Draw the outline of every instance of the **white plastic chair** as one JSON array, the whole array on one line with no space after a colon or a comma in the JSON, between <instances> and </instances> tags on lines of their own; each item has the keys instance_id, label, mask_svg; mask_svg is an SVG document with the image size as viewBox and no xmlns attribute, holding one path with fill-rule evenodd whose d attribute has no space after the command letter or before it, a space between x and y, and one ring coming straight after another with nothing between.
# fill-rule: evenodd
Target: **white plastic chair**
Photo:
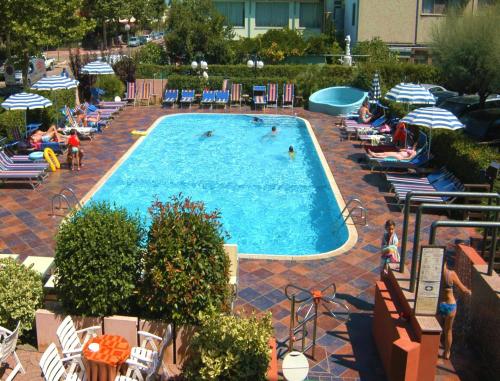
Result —
<instances>
[{"instance_id":1,"label":"white plastic chair","mask_svg":"<svg viewBox=\"0 0 500 381\"><path fill-rule=\"evenodd\" d=\"M173 338L173 331L172 326L170 323L167 327L163 338L144 331L138 331L138 335L142 339L140 347L133 347L131 351L131 355L129 359L144 365L147 369L148 379L159 371L159 369L162 364L164 351ZM159 349L154 341L158 341L161 343Z\"/></svg>"},{"instance_id":2,"label":"white plastic chair","mask_svg":"<svg viewBox=\"0 0 500 381\"><path fill-rule=\"evenodd\" d=\"M125 375L117 375L114 381L144 381L144 377L143 377L141 372L147 372L148 376L146 379L148 379L149 375L152 374L153 370L146 367L146 366L131 359L127 359L126 363L128 367Z\"/></svg>"},{"instance_id":3,"label":"white plastic chair","mask_svg":"<svg viewBox=\"0 0 500 381\"><path fill-rule=\"evenodd\" d=\"M6 381L10 381L14 379L18 372L25 373L25 371L15 351L16 348L19 330L19 322L13 332L5 328L0 326L0 341L3 341L0 345L0 365L5 362L11 355L14 359L16 364Z\"/></svg>"},{"instance_id":4,"label":"white plastic chair","mask_svg":"<svg viewBox=\"0 0 500 381\"><path fill-rule=\"evenodd\" d=\"M56 345L52 342L41 357L39 364L43 374L45 381L58 381L62 380L69 381L86 381L85 372L83 367L75 368L71 367L67 370L64 365L64 362L69 361L75 362L75 359L79 364L81 360L81 355L68 356L62 359L59 355Z\"/></svg>"},{"instance_id":5,"label":"white plastic chair","mask_svg":"<svg viewBox=\"0 0 500 381\"><path fill-rule=\"evenodd\" d=\"M80 330L76 330L74 323L71 316L67 316L61 323L57 329L56 333L61 345L64 357L73 355L74 354L80 354L83 348L83 345L90 339L97 336L101 331L101 326L94 326L86 328ZM80 341L79 335L85 333L83 338L83 342Z\"/></svg>"}]
</instances>

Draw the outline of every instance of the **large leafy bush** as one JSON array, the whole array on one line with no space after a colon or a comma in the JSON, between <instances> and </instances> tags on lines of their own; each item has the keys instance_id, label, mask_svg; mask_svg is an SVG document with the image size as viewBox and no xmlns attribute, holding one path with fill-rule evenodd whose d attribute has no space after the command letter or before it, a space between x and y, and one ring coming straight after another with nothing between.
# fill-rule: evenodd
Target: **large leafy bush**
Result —
<instances>
[{"instance_id":1,"label":"large leafy bush","mask_svg":"<svg viewBox=\"0 0 500 381\"><path fill-rule=\"evenodd\" d=\"M147 64L162 65L167 63L167 57L165 49L160 45L150 42L152 43L147 43L144 47L140 48L135 57L136 61L141 64Z\"/></svg>"},{"instance_id":2,"label":"large leafy bush","mask_svg":"<svg viewBox=\"0 0 500 381\"><path fill-rule=\"evenodd\" d=\"M128 312L132 303L132 296L139 281L141 253L141 241L143 237L142 225L138 217L130 215L125 209L111 206L107 203L93 203L82 208L62 224L56 238L56 251L55 262L57 270L56 289L63 305L69 313L96 316L110 315L120 312Z\"/></svg>"},{"instance_id":3,"label":"large leafy bush","mask_svg":"<svg viewBox=\"0 0 500 381\"><path fill-rule=\"evenodd\" d=\"M219 212L207 212L203 203L192 201L188 198L184 199L179 194L165 204L159 201L154 202L150 210L152 221L148 236L147 254L144 259L144 280L141 295L141 300L151 317L171 321L179 325L197 323L199 313L214 308L219 311L225 309L228 298L229 259L223 248L225 234L222 230Z\"/></svg>"},{"instance_id":4,"label":"large leafy bush","mask_svg":"<svg viewBox=\"0 0 500 381\"><path fill-rule=\"evenodd\" d=\"M29 111L34 114L30 120L35 120L41 122L44 128L46 128L58 121L63 121L65 118L61 112L61 109L66 105L71 108L75 107L76 97L76 89L66 89L68 90L45 91L30 91L36 93L52 101L53 105L52 107L48 107L44 109Z\"/></svg>"},{"instance_id":5,"label":"large leafy bush","mask_svg":"<svg viewBox=\"0 0 500 381\"><path fill-rule=\"evenodd\" d=\"M105 100L113 100L117 96L122 97L125 91L125 86L118 76L114 75L102 75L98 77L94 86L95 87L103 89L105 92L102 98Z\"/></svg>"},{"instance_id":6,"label":"large leafy bush","mask_svg":"<svg viewBox=\"0 0 500 381\"><path fill-rule=\"evenodd\" d=\"M258 319L253 315L247 318L231 315L208 314L200 316L200 325L190 344L193 355L186 367L186 375L188 379L219 381L243 380L254 381L265 380L270 358L270 351L268 342L273 332L270 314Z\"/></svg>"},{"instance_id":7,"label":"large leafy bush","mask_svg":"<svg viewBox=\"0 0 500 381\"><path fill-rule=\"evenodd\" d=\"M10 141L14 139L13 132L14 129L17 128L24 134L25 128L24 112L19 110L15 110L9 111L1 109L0 112L0 136L6 137Z\"/></svg>"},{"instance_id":8,"label":"large leafy bush","mask_svg":"<svg viewBox=\"0 0 500 381\"><path fill-rule=\"evenodd\" d=\"M11 330L15 329L18 322L20 322L20 334L24 331L29 331L33 325L36 310L41 307L43 298L42 282L39 274L35 271L26 267L12 259L0 259L0 325Z\"/></svg>"}]
</instances>

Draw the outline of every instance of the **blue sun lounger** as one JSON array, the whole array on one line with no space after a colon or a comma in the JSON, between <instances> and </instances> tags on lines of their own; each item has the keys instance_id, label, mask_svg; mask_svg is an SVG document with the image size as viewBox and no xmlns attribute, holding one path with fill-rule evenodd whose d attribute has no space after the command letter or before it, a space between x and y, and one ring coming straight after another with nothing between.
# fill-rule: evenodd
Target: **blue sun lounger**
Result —
<instances>
[{"instance_id":1,"label":"blue sun lounger","mask_svg":"<svg viewBox=\"0 0 500 381\"><path fill-rule=\"evenodd\" d=\"M230 97L230 93L229 90L218 90L216 91L215 92L215 100L214 105L220 105L226 108L226 107L229 102Z\"/></svg>"},{"instance_id":2,"label":"blue sun lounger","mask_svg":"<svg viewBox=\"0 0 500 381\"><path fill-rule=\"evenodd\" d=\"M165 93L164 94L162 102L164 106L169 105L170 105L172 108L176 102L177 104L178 96L178 90L176 89L166 89Z\"/></svg>"},{"instance_id":3,"label":"blue sun lounger","mask_svg":"<svg viewBox=\"0 0 500 381\"><path fill-rule=\"evenodd\" d=\"M204 90L200 102L200 107L207 106L208 106L211 108L215 101L215 92L210 90Z\"/></svg>"},{"instance_id":4,"label":"blue sun lounger","mask_svg":"<svg viewBox=\"0 0 500 381\"><path fill-rule=\"evenodd\" d=\"M182 89L181 94L180 102L181 108L183 104L188 104L189 107L191 107L191 105L194 101L195 97L195 90L183 90Z\"/></svg>"}]
</instances>

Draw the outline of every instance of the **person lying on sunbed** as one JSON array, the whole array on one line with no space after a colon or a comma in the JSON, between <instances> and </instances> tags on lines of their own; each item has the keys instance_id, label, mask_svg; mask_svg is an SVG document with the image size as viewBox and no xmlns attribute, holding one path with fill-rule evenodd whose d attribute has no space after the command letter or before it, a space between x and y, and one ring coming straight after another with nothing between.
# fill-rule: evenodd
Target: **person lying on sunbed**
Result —
<instances>
[{"instance_id":1,"label":"person lying on sunbed","mask_svg":"<svg viewBox=\"0 0 500 381\"><path fill-rule=\"evenodd\" d=\"M409 148L411 149L403 149L397 152L374 152L370 150L367 150L367 152L370 157L377 158L393 158L399 160L410 160L414 158L416 156L417 152L413 149Z\"/></svg>"},{"instance_id":2,"label":"person lying on sunbed","mask_svg":"<svg viewBox=\"0 0 500 381\"><path fill-rule=\"evenodd\" d=\"M46 131L37 130L31 135L30 139L31 143L35 144L46 143L53 141L56 142L65 142L66 140L57 130L55 125L53 125Z\"/></svg>"},{"instance_id":3,"label":"person lying on sunbed","mask_svg":"<svg viewBox=\"0 0 500 381\"><path fill-rule=\"evenodd\" d=\"M75 117L78 124L88 128L88 124L91 123L97 124L100 120L100 111L97 112L97 116L88 116L86 113L86 107L83 103L76 109L75 113Z\"/></svg>"},{"instance_id":4,"label":"person lying on sunbed","mask_svg":"<svg viewBox=\"0 0 500 381\"><path fill-rule=\"evenodd\" d=\"M367 124L371 122L373 118L373 114L369 111L369 103L368 99L365 99L365 100L360 108L358 112L358 122Z\"/></svg>"}]
</instances>

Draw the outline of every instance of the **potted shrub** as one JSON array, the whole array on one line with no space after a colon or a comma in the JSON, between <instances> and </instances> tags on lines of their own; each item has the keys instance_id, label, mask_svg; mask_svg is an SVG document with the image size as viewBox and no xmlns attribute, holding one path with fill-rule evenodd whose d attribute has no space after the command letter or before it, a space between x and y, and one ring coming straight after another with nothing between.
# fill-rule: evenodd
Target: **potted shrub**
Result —
<instances>
[{"instance_id":1,"label":"potted shrub","mask_svg":"<svg viewBox=\"0 0 500 381\"><path fill-rule=\"evenodd\" d=\"M233 315L227 315L214 313L200 315L198 329L190 343L191 356L186 365L184 374L187 379L208 380L213 381L218 380L250 380L254 381L265 380L271 355L269 340L273 331L270 314L265 315L261 318L257 318L254 314L247 318Z\"/></svg>"},{"instance_id":2,"label":"potted shrub","mask_svg":"<svg viewBox=\"0 0 500 381\"><path fill-rule=\"evenodd\" d=\"M173 197L166 204L156 200L149 209L152 221L147 240L147 254L144 259L144 274L140 300L150 318L161 319L178 325L197 325L199 313L211 309L219 311L227 309L229 272L230 261L224 250L224 238L228 236L222 229L219 211L207 212L203 202L196 202L178 195Z\"/></svg>"},{"instance_id":3,"label":"potted shrub","mask_svg":"<svg viewBox=\"0 0 500 381\"><path fill-rule=\"evenodd\" d=\"M71 216L61 226L56 238L56 253L55 257L56 273L56 288L59 298L67 312L87 316L103 316L130 312L132 305L132 297L138 284L141 271L140 265L142 252L141 244L144 234L143 226L138 216L130 215L124 208L112 207L107 203L101 202L87 205Z\"/></svg>"},{"instance_id":4,"label":"potted shrub","mask_svg":"<svg viewBox=\"0 0 500 381\"><path fill-rule=\"evenodd\" d=\"M36 309L41 306L43 298L43 293L41 277L37 272L18 263L14 259L9 258L0 260L0 325L10 330L14 330L18 322L20 322L20 334L27 331L31 330L35 316Z\"/></svg>"}]
</instances>

